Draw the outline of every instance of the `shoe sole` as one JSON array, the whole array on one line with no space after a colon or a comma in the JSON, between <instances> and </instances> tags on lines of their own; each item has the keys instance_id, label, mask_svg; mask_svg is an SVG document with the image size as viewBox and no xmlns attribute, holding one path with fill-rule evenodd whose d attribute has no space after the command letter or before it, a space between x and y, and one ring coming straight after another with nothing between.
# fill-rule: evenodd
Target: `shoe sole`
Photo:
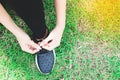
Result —
<instances>
[{"instance_id":1,"label":"shoe sole","mask_svg":"<svg viewBox=\"0 0 120 80\"><path fill-rule=\"evenodd\" d=\"M46 74L46 75L50 73L43 73L40 69L38 65L37 55L35 55L35 59L36 65L38 69L42 74ZM56 55L55 50L53 50L54 56L54 62L53 67L51 71L52 71L55 65L56 61Z\"/></svg>"}]
</instances>

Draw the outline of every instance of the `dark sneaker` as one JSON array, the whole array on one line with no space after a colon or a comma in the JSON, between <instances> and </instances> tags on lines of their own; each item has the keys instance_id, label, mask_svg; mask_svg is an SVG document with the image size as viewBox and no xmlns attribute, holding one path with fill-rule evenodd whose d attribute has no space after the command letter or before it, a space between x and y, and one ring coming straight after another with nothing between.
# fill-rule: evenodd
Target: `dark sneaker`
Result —
<instances>
[{"instance_id":1,"label":"dark sneaker","mask_svg":"<svg viewBox=\"0 0 120 80\"><path fill-rule=\"evenodd\" d=\"M36 61L36 63L38 70L44 74L49 74L52 70L54 66L55 62L56 54L55 56L55 51L53 50L49 51L45 49L40 50L38 53L37 53L35 57Z\"/></svg>"}]
</instances>

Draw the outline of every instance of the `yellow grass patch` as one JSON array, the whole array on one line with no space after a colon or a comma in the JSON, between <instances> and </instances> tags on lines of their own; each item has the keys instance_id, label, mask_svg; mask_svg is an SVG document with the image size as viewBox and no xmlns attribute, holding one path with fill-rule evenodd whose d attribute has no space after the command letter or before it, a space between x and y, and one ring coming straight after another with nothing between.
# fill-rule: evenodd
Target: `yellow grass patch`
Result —
<instances>
[{"instance_id":1,"label":"yellow grass patch","mask_svg":"<svg viewBox=\"0 0 120 80\"><path fill-rule=\"evenodd\" d=\"M103 36L105 35L106 37L110 35L111 39L112 38L119 35L120 33L120 0L81 0L77 3L76 10L80 10L76 12L80 13L80 19L79 17L80 21L79 23L81 24L78 26L81 30L81 27L83 27L85 31L90 32L88 31L93 32L96 34L100 34L99 35ZM81 16L82 14L82 18Z\"/></svg>"}]
</instances>

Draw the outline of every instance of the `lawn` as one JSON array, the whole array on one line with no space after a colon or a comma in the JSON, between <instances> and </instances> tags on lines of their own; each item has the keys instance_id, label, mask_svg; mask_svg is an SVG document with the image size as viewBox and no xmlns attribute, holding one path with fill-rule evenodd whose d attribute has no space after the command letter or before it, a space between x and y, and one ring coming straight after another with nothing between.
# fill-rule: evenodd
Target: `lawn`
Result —
<instances>
[{"instance_id":1,"label":"lawn","mask_svg":"<svg viewBox=\"0 0 120 80\"><path fill-rule=\"evenodd\" d=\"M35 64L34 55L29 54L22 51L14 36L7 30L1 25L0 26L0 80L119 80L120 78L120 40L120 7L120 0L108 0L110 1L102 0L72 0L68 0L67 3L67 15L66 26L61 43L60 47L56 48L56 64L52 73L48 75L44 75L40 73L37 69ZM55 20L54 2L51 0L44 0L44 5L46 17L46 23L51 31L54 28L55 24ZM30 36L30 30L28 30L27 25L16 15L14 11L10 10L8 11L16 23L19 27L23 28Z\"/></svg>"}]
</instances>

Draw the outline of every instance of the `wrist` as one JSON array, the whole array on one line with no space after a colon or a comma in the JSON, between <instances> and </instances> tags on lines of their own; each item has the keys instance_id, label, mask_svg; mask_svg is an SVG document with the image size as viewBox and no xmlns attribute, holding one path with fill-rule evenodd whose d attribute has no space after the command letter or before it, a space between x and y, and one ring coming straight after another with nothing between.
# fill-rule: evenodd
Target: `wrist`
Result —
<instances>
[{"instance_id":1,"label":"wrist","mask_svg":"<svg viewBox=\"0 0 120 80\"><path fill-rule=\"evenodd\" d=\"M56 25L61 26L65 26L65 19L61 19L63 20L58 20L56 21Z\"/></svg>"},{"instance_id":2,"label":"wrist","mask_svg":"<svg viewBox=\"0 0 120 80\"><path fill-rule=\"evenodd\" d=\"M59 34L62 35L65 27L65 25L56 25L55 29L56 29Z\"/></svg>"},{"instance_id":3,"label":"wrist","mask_svg":"<svg viewBox=\"0 0 120 80\"><path fill-rule=\"evenodd\" d=\"M56 24L56 28L64 30L65 26L65 23L58 23L60 24Z\"/></svg>"},{"instance_id":4,"label":"wrist","mask_svg":"<svg viewBox=\"0 0 120 80\"><path fill-rule=\"evenodd\" d=\"M21 28L17 27L14 28L16 29L12 32L16 38L21 38L24 34L24 36L27 35Z\"/></svg>"}]
</instances>

